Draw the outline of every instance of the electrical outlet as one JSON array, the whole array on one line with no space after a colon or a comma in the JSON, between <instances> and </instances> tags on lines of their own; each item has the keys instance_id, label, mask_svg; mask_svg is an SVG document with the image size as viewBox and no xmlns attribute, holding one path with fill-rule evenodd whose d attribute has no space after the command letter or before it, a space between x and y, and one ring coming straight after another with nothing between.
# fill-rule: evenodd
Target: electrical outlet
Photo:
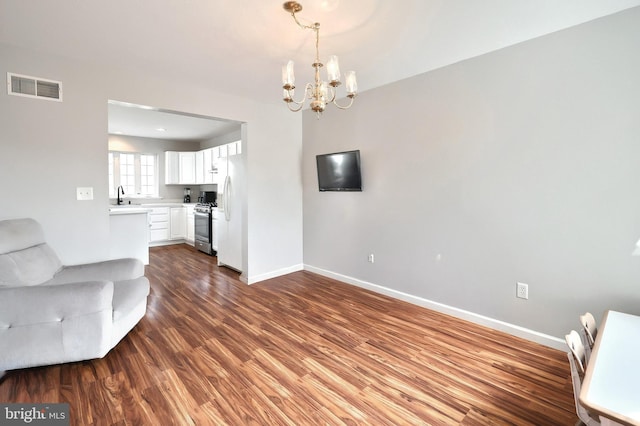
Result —
<instances>
[{"instance_id":1,"label":"electrical outlet","mask_svg":"<svg viewBox=\"0 0 640 426\"><path fill-rule=\"evenodd\" d=\"M518 282L517 285L517 290L516 297L524 299L528 299L528 284Z\"/></svg>"},{"instance_id":2,"label":"electrical outlet","mask_svg":"<svg viewBox=\"0 0 640 426\"><path fill-rule=\"evenodd\" d=\"M93 187L77 187L77 200L93 200Z\"/></svg>"},{"instance_id":3,"label":"electrical outlet","mask_svg":"<svg viewBox=\"0 0 640 426\"><path fill-rule=\"evenodd\" d=\"M374 263L375 259L374 258L374 254L372 253L368 255L368 262L370 263Z\"/></svg>"}]
</instances>

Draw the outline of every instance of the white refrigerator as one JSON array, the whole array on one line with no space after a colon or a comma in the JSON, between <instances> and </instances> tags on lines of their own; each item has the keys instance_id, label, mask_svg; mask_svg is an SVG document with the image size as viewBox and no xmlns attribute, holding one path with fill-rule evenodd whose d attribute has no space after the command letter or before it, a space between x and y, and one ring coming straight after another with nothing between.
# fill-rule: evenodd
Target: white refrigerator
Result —
<instances>
[{"instance_id":1,"label":"white refrigerator","mask_svg":"<svg viewBox=\"0 0 640 426\"><path fill-rule=\"evenodd\" d=\"M219 159L218 168L219 181L218 186L218 209L220 213L216 222L218 231L218 250L217 257L219 266L225 266L241 272L243 263L242 242L243 238L242 225L245 179L244 167L241 155L232 155Z\"/></svg>"}]
</instances>

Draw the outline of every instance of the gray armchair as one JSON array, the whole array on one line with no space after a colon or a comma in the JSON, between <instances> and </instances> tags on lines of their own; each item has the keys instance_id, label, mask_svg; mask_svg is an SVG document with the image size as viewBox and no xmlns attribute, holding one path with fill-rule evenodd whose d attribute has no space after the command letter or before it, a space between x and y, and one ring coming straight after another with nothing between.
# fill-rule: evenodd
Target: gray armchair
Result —
<instances>
[{"instance_id":1,"label":"gray armchair","mask_svg":"<svg viewBox=\"0 0 640 426\"><path fill-rule=\"evenodd\" d=\"M144 266L141 261L134 259L120 259L82 265L64 266L50 247L46 244L41 226L33 219L0 220L0 376L6 370L61 363L104 357L145 315L147 300L150 288L148 279L144 275Z\"/></svg>"}]
</instances>

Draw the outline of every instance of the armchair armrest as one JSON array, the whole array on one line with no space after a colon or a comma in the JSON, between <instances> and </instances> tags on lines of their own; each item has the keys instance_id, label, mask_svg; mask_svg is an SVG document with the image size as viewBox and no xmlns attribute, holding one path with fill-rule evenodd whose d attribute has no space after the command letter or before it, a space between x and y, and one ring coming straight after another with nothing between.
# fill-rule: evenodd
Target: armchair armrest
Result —
<instances>
[{"instance_id":1,"label":"armchair armrest","mask_svg":"<svg viewBox=\"0 0 640 426\"><path fill-rule=\"evenodd\" d=\"M106 310L112 308L114 285L112 281L90 281L67 284L0 288L0 329L56 321L61 321L69 317L76 317Z\"/></svg>"},{"instance_id":2,"label":"armchair armrest","mask_svg":"<svg viewBox=\"0 0 640 426\"><path fill-rule=\"evenodd\" d=\"M141 260L130 258L123 258L94 263L65 266L46 284L56 284L97 280L120 281L135 279L144 275L144 265Z\"/></svg>"}]
</instances>

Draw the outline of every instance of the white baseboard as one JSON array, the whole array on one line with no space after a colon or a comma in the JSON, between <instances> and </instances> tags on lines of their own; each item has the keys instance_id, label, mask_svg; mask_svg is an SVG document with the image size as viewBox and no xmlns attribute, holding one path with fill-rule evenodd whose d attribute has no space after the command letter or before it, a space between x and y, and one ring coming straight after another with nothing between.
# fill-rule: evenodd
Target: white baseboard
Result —
<instances>
[{"instance_id":1,"label":"white baseboard","mask_svg":"<svg viewBox=\"0 0 640 426\"><path fill-rule=\"evenodd\" d=\"M299 264L284 268L259 275L248 277L246 283L248 284L252 284L269 279L274 278L291 273L303 270L305 265Z\"/></svg>"},{"instance_id":2,"label":"white baseboard","mask_svg":"<svg viewBox=\"0 0 640 426\"><path fill-rule=\"evenodd\" d=\"M375 284L326 270L309 265L304 265L304 270L315 273L349 284L363 288L401 300L439 312L510 334L519 337L556 349L567 351L566 342L562 339L499 320L423 298L405 293Z\"/></svg>"}]
</instances>

